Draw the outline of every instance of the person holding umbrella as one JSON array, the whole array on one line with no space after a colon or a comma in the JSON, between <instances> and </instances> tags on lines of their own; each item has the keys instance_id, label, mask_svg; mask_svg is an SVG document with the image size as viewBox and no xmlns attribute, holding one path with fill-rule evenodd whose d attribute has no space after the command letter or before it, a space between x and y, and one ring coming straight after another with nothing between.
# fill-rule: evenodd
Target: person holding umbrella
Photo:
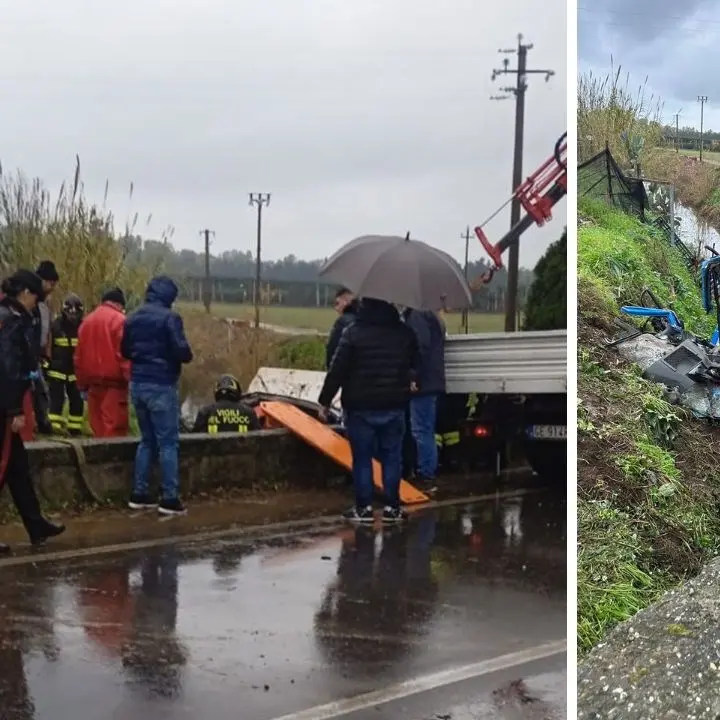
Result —
<instances>
[{"instance_id":1,"label":"person holding umbrella","mask_svg":"<svg viewBox=\"0 0 720 720\"><path fill-rule=\"evenodd\" d=\"M405 413L412 390L416 390L416 369L419 363L418 347L414 334L402 321L396 307L380 299L364 297L360 303L355 322L344 330L334 355L319 397L321 419L326 420L332 400L341 388L346 430L352 453L352 470L355 493L355 504L343 517L353 522L374 523L372 462L376 452L381 465L386 504L382 516L383 522L395 524L407 518L400 506L399 488L402 475L402 453L405 430Z\"/></svg>"},{"instance_id":2,"label":"person holding umbrella","mask_svg":"<svg viewBox=\"0 0 720 720\"><path fill-rule=\"evenodd\" d=\"M1 289L4 297L0 301L0 488L7 482L13 501L33 545L38 545L64 531L64 526L51 523L42 515L30 472L28 456L20 433L23 429L26 421L22 403L32 381L39 373L34 337L33 311L44 296L41 277L28 270L18 270L15 274L3 281ZM11 549L6 545L0 543L0 553L8 553Z\"/></svg>"}]
</instances>

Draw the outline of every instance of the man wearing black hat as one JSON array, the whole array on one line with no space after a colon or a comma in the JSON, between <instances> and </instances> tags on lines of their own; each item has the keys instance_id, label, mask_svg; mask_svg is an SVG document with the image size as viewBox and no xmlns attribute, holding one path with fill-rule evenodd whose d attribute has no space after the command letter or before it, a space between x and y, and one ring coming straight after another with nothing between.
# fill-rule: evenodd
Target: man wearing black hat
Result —
<instances>
[{"instance_id":1,"label":"man wearing black hat","mask_svg":"<svg viewBox=\"0 0 720 720\"><path fill-rule=\"evenodd\" d=\"M50 355L50 334L51 314L45 300L54 290L59 280L59 275L53 262L49 260L43 260L39 264L35 274L41 278L43 294L32 313L33 321L35 348L39 367L48 363ZM53 429L48 416L49 412L49 392L42 373L40 378L33 383L33 408L38 430L42 434L52 434Z\"/></svg>"},{"instance_id":2,"label":"man wearing black hat","mask_svg":"<svg viewBox=\"0 0 720 720\"><path fill-rule=\"evenodd\" d=\"M87 392L89 422L95 437L121 437L127 435L129 423L128 390L130 375L130 363L122 357L120 349L124 328L126 298L121 288L112 288L102 295L101 305L84 318L78 333L78 343L74 357L74 366L78 390Z\"/></svg>"}]
</instances>

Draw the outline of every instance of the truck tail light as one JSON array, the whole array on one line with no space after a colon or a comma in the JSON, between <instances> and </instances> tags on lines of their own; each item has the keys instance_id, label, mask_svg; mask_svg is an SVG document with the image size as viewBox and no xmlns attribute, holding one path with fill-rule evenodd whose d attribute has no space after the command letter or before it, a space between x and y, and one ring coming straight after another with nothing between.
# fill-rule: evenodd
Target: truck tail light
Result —
<instances>
[{"instance_id":1,"label":"truck tail light","mask_svg":"<svg viewBox=\"0 0 720 720\"><path fill-rule=\"evenodd\" d=\"M476 425L473 429L473 433L476 438L486 438L491 436L492 432L490 427L482 425Z\"/></svg>"}]
</instances>

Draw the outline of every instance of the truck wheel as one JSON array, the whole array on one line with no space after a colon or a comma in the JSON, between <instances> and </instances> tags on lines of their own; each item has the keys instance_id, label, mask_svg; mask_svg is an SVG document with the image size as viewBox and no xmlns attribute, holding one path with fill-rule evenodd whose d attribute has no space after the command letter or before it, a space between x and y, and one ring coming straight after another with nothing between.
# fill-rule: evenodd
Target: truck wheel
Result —
<instances>
[{"instance_id":1,"label":"truck wheel","mask_svg":"<svg viewBox=\"0 0 720 720\"><path fill-rule=\"evenodd\" d=\"M525 453L527 461L534 472L544 479L565 483L567 476L567 442L553 442L531 441L525 444Z\"/></svg>"}]
</instances>

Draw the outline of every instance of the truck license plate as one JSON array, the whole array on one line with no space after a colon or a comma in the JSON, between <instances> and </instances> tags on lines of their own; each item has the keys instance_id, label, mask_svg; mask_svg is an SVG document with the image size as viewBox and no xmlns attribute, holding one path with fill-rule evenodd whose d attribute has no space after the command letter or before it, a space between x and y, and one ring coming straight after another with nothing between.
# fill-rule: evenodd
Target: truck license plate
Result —
<instances>
[{"instance_id":1,"label":"truck license plate","mask_svg":"<svg viewBox=\"0 0 720 720\"><path fill-rule=\"evenodd\" d=\"M567 426L551 425L535 425L528 428L528 434L532 439L541 440L566 440L567 434Z\"/></svg>"}]
</instances>

